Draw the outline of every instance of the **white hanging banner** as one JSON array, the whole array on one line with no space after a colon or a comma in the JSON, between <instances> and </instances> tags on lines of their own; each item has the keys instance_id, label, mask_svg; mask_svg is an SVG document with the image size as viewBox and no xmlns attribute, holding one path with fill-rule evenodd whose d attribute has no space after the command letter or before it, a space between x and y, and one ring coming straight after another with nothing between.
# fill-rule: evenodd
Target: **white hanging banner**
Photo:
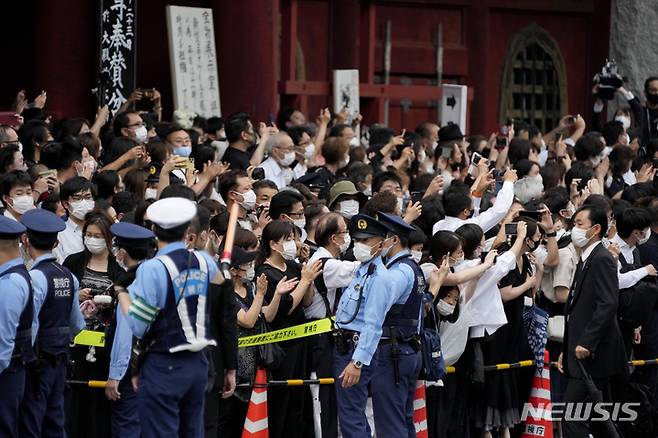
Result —
<instances>
[{"instance_id":1,"label":"white hanging banner","mask_svg":"<svg viewBox=\"0 0 658 438\"><path fill-rule=\"evenodd\" d=\"M169 48L174 106L174 110L182 110L188 112L194 112L204 117L221 116L218 77L218 71L216 57L212 9L175 6L167 6L167 24L169 39Z\"/></svg>"},{"instance_id":2,"label":"white hanging banner","mask_svg":"<svg viewBox=\"0 0 658 438\"><path fill-rule=\"evenodd\" d=\"M463 85L446 84L442 84L441 121L441 125L444 126L451 122L459 125L462 132L466 132L466 127L467 95L468 87Z\"/></svg>"},{"instance_id":3,"label":"white hanging banner","mask_svg":"<svg viewBox=\"0 0 658 438\"><path fill-rule=\"evenodd\" d=\"M349 69L347 70L333 70L333 92L334 112L339 113L343 108L347 109L348 116L347 123L351 123L354 118L360 113L359 90L359 71L356 69Z\"/></svg>"}]
</instances>

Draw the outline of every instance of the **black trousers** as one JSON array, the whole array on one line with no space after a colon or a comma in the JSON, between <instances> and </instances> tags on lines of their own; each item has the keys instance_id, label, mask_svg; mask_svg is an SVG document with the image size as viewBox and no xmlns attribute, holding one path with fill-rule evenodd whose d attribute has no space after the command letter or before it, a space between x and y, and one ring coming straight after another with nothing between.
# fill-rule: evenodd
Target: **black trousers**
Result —
<instances>
[{"instance_id":1,"label":"black trousers","mask_svg":"<svg viewBox=\"0 0 658 438\"><path fill-rule=\"evenodd\" d=\"M333 342L331 333L326 333L309 338L309 346L310 372L315 371L318 378L322 378L335 377L333 368L334 358L334 353ZM337 420L337 408L336 393L333 385L319 385L319 399L321 407L321 422L322 438L336 438L338 433Z\"/></svg>"},{"instance_id":2,"label":"black trousers","mask_svg":"<svg viewBox=\"0 0 658 438\"><path fill-rule=\"evenodd\" d=\"M609 436L603 422L573 421L566 421L562 419L563 438L588 438L590 434L598 438L604 438ZM587 387L584 381L580 379L569 378L564 395L564 403L582 403L592 401ZM595 386L603 393L603 400L607 402L611 401L610 378L594 379Z\"/></svg>"},{"instance_id":3,"label":"black trousers","mask_svg":"<svg viewBox=\"0 0 658 438\"><path fill-rule=\"evenodd\" d=\"M269 387L268 392L269 437L274 438L302 438L304 434L305 421L304 416L305 393L309 391L307 387ZM277 368L271 371L271 380L300 379L307 375L307 339L281 342L281 346L286 354L282 364Z\"/></svg>"}]
</instances>

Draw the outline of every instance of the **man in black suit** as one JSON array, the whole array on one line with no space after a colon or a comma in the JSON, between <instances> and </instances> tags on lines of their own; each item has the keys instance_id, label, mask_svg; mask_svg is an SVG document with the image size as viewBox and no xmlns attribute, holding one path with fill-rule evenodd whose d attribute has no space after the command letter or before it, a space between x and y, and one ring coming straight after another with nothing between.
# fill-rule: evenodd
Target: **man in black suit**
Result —
<instances>
[{"instance_id":1,"label":"man in black suit","mask_svg":"<svg viewBox=\"0 0 658 438\"><path fill-rule=\"evenodd\" d=\"M621 334L617 322L618 292L617 264L612 255L600 241L607 230L607 217L605 211L597 206L582 206L574 215L574 227L571 233L572 242L579 251L579 261L565 311L567 320L564 338L564 349L559 361L559 366L564 365L564 371L568 377L567 387L563 397L566 404L590 401L588 389L583 380L583 375L577 361L581 361L603 394L604 401L611 401L610 388L610 379L614 376L625 374L625 355ZM588 422L563 421L564 438L589 437ZM595 436L607 436L604 430L600 435L595 432ZM592 423L593 429L595 425L601 428L602 423Z\"/></svg>"}]
</instances>

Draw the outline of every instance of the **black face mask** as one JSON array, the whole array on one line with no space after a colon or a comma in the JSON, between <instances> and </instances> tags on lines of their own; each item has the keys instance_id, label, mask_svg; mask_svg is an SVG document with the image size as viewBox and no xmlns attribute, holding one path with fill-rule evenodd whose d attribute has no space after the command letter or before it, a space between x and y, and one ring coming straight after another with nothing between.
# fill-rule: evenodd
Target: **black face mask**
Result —
<instances>
[{"instance_id":1,"label":"black face mask","mask_svg":"<svg viewBox=\"0 0 658 438\"><path fill-rule=\"evenodd\" d=\"M658 94L646 93L645 94L648 102L655 105L658 104Z\"/></svg>"},{"instance_id":2,"label":"black face mask","mask_svg":"<svg viewBox=\"0 0 658 438\"><path fill-rule=\"evenodd\" d=\"M540 243L540 241L531 240L529 241L533 243L533 246L528 245L528 249L529 248L531 252L536 250Z\"/></svg>"}]
</instances>

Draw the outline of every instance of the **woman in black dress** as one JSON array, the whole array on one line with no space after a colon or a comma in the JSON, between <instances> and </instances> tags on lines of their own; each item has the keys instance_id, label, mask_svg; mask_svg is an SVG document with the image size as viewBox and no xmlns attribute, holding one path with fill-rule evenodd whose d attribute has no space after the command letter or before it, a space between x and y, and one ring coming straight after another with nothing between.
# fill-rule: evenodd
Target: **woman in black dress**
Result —
<instances>
[{"instance_id":1,"label":"woman in black dress","mask_svg":"<svg viewBox=\"0 0 658 438\"><path fill-rule=\"evenodd\" d=\"M280 301L276 314L270 324L272 330L276 330L302 324L306 321L302 305L311 305L313 296L312 287L313 282L321 272L321 260L303 268L295 260L298 256L293 223L275 219L266 226L261 237L261 252L255 272L257 278L264 274L267 279L267 291L265 295L265 302L270 305L275 299L277 285L283 280L295 279L299 281L296 286L289 294L281 295ZM304 388L281 387L268 390L269 405L269 433L272 438L284 437L288 438L301 437L303 432ZM285 353L282 364L277 368L270 371L273 380L299 379L307 375L307 338L299 338L278 343Z\"/></svg>"}]
</instances>

